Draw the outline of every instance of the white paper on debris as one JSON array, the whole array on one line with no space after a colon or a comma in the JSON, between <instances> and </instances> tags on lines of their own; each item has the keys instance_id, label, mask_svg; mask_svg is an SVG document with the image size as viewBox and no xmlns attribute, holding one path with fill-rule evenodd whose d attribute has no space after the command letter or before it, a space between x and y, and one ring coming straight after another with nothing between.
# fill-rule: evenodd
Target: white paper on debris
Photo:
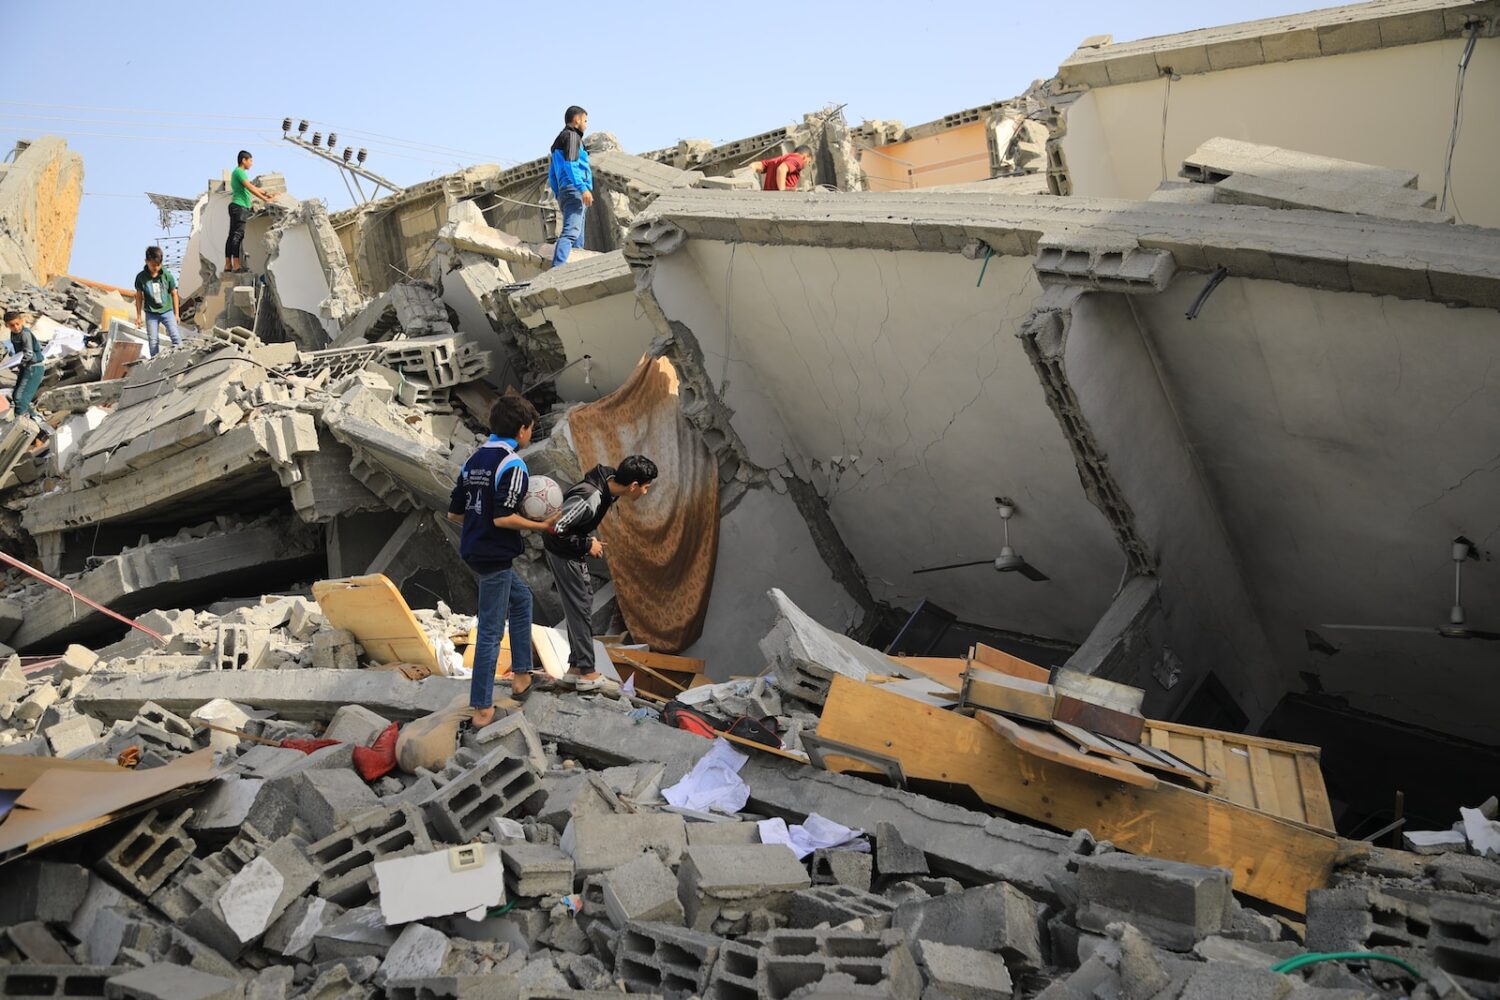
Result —
<instances>
[{"instance_id":1,"label":"white paper on debris","mask_svg":"<svg viewBox=\"0 0 1500 1000\"><path fill-rule=\"evenodd\" d=\"M847 827L814 813L809 815L804 823L789 826L780 817L760 821L758 825L761 842L767 844L776 843L785 844L801 859L821 848L836 848L868 853L869 843L861 839L863 831Z\"/></svg>"},{"instance_id":2,"label":"white paper on debris","mask_svg":"<svg viewBox=\"0 0 1500 1000\"><path fill-rule=\"evenodd\" d=\"M1464 833L1468 840L1472 852L1482 857L1493 855L1500 856L1500 822L1487 817L1481 809L1461 808L1460 813Z\"/></svg>"},{"instance_id":3,"label":"white paper on debris","mask_svg":"<svg viewBox=\"0 0 1500 1000\"><path fill-rule=\"evenodd\" d=\"M748 760L747 756L736 751L728 741L716 738L713 746L678 783L664 790L662 794L668 803L674 806L703 811L712 810L734 814L744 808L749 796L749 787L739 776L739 771Z\"/></svg>"}]
</instances>

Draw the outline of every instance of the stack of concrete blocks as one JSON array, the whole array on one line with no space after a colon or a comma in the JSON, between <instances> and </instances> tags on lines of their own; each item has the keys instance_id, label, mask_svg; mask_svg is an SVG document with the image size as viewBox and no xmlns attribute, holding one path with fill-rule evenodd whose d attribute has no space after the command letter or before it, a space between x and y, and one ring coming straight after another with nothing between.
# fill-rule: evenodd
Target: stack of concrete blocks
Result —
<instances>
[{"instance_id":1,"label":"stack of concrete blocks","mask_svg":"<svg viewBox=\"0 0 1500 1000\"><path fill-rule=\"evenodd\" d=\"M721 938L710 934L662 923L632 922L623 927L616 945L615 975L631 993L659 993L667 996L702 995L707 987L723 942Z\"/></svg>"},{"instance_id":2,"label":"stack of concrete blocks","mask_svg":"<svg viewBox=\"0 0 1500 1000\"><path fill-rule=\"evenodd\" d=\"M1231 930L1234 904L1230 871L1115 852L1077 859L1079 896L1077 925L1084 930L1102 932L1112 922L1132 923L1157 945L1175 951L1190 951L1196 943L1211 935L1224 933Z\"/></svg>"},{"instance_id":3,"label":"stack of concrete blocks","mask_svg":"<svg viewBox=\"0 0 1500 1000\"><path fill-rule=\"evenodd\" d=\"M409 803L401 803L387 810L372 810L358 816L307 848L307 855L319 873L318 896L347 908L371 902L376 893L373 865L377 861L432 852L434 846L419 810Z\"/></svg>"},{"instance_id":4,"label":"stack of concrete blocks","mask_svg":"<svg viewBox=\"0 0 1500 1000\"><path fill-rule=\"evenodd\" d=\"M1311 951L1372 951L1395 955L1419 965L1431 965L1446 972L1476 997L1500 998L1500 904L1491 898L1453 892L1413 893L1396 889L1386 891L1373 885L1352 885L1331 889L1311 891L1308 896L1307 945ZM1392 969L1370 969L1374 977L1389 983L1398 977Z\"/></svg>"},{"instance_id":5,"label":"stack of concrete blocks","mask_svg":"<svg viewBox=\"0 0 1500 1000\"><path fill-rule=\"evenodd\" d=\"M430 775L438 789L424 801L423 808L431 827L442 839L455 844L468 843L484 829L492 816L511 816L521 812L536 799L541 789L541 779L530 759L513 755L503 746L482 754L462 747L443 771Z\"/></svg>"},{"instance_id":6,"label":"stack of concrete blocks","mask_svg":"<svg viewBox=\"0 0 1500 1000\"><path fill-rule=\"evenodd\" d=\"M143 896L149 897L193 857L197 844L184 830L194 811L189 809L173 813L153 808L96 864L100 871Z\"/></svg>"},{"instance_id":7,"label":"stack of concrete blocks","mask_svg":"<svg viewBox=\"0 0 1500 1000\"><path fill-rule=\"evenodd\" d=\"M726 924L732 927L746 925L752 912L763 911L785 918L789 915L794 894L810 887L810 879L804 867L790 848L780 844L694 846L686 851L679 872L678 894L688 926L703 932Z\"/></svg>"},{"instance_id":8,"label":"stack of concrete blocks","mask_svg":"<svg viewBox=\"0 0 1500 1000\"><path fill-rule=\"evenodd\" d=\"M504 845L501 850L501 857L506 873L506 889L509 894L526 897L562 897L572 892L574 884L574 865L572 859L554 845L521 841Z\"/></svg>"},{"instance_id":9,"label":"stack of concrete blocks","mask_svg":"<svg viewBox=\"0 0 1500 1000\"><path fill-rule=\"evenodd\" d=\"M887 998L894 1000L915 1000L923 995L923 978L904 935L895 931L867 932L828 928L813 930L770 930L759 949L737 944L723 949L707 995L714 1000L748 1000L753 997L776 1000L805 995L832 995Z\"/></svg>"}]
</instances>

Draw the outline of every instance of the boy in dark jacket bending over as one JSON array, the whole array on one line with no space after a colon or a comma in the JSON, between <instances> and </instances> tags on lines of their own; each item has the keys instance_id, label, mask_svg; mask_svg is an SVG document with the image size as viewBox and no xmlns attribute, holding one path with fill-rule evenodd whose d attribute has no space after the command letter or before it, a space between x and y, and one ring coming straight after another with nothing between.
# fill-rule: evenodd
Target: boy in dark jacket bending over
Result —
<instances>
[{"instance_id":1,"label":"boy in dark jacket bending over","mask_svg":"<svg viewBox=\"0 0 1500 1000\"><path fill-rule=\"evenodd\" d=\"M603 679L596 670L591 624L593 589L585 557L603 558L605 544L592 534L615 501L622 497L634 501L646 495L658 474L657 466L648 458L633 454L625 458L616 469L598 464L586 473L583 480L566 492L560 515L550 534L543 537L546 559L556 582L558 593L564 607L570 652L569 677L581 692L602 687Z\"/></svg>"},{"instance_id":2,"label":"boy in dark jacket bending over","mask_svg":"<svg viewBox=\"0 0 1500 1000\"><path fill-rule=\"evenodd\" d=\"M528 471L518 452L529 444L538 413L530 402L519 396L509 394L498 399L490 411L490 438L466 461L450 498L449 520L463 525L459 553L478 578L477 630L470 697L474 727L481 728L494 720L493 685L500 644L508 621L511 634L512 696L522 701L532 685L531 619L532 593L512 568L512 563L525 549L520 530L549 531L558 519L557 514L543 523L529 519L519 511L528 486Z\"/></svg>"}]
</instances>

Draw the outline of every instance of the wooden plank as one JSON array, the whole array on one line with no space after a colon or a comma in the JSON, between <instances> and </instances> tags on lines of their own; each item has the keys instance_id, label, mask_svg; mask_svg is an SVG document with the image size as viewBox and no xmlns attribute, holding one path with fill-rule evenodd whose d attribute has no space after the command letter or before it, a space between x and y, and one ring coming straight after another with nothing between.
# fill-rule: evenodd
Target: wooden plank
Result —
<instances>
[{"instance_id":1,"label":"wooden plank","mask_svg":"<svg viewBox=\"0 0 1500 1000\"><path fill-rule=\"evenodd\" d=\"M647 666L662 672L677 672L698 675L704 674L706 663L703 659L659 653L648 650L631 649L618 646L613 647L605 646L612 661L618 662L622 659L626 662Z\"/></svg>"},{"instance_id":2,"label":"wooden plank","mask_svg":"<svg viewBox=\"0 0 1500 1000\"><path fill-rule=\"evenodd\" d=\"M1227 734L1223 731L1155 720L1150 720L1149 724L1151 728L1174 734L1203 738L1223 739L1226 735L1231 735L1234 740L1245 745L1260 745L1269 750L1280 750L1291 753L1308 753L1319 757L1321 752L1319 746L1288 742L1243 734Z\"/></svg>"},{"instance_id":3,"label":"wooden plank","mask_svg":"<svg viewBox=\"0 0 1500 1000\"><path fill-rule=\"evenodd\" d=\"M1271 771L1271 760L1269 751L1265 747L1251 746L1249 750L1250 778L1257 808L1280 815L1282 814L1280 799Z\"/></svg>"},{"instance_id":4,"label":"wooden plank","mask_svg":"<svg viewBox=\"0 0 1500 1000\"><path fill-rule=\"evenodd\" d=\"M1040 758L1139 787L1152 787L1158 782L1155 778L1130 763L1089 755L1050 731L1031 727L992 712L978 712L974 718L1003 737L1014 746Z\"/></svg>"},{"instance_id":5,"label":"wooden plank","mask_svg":"<svg viewBox=\"0 0 1500 1000\"><path fill-rule=\"evenodd\" d=\"M971 659L990 670L1011 676L1040 683L1049 683L1051 679L1051 670L978 642L971 651Z\"/></svg>"},{"instance_id":6,"label":"wooden plank","mask_svg":"<svg viewBox=\"0 0 1500 1000\"><path fill-rule=\"evenodd\" d=\"M1060 693L1122 713L1141 716L1145 693L1143 689L1114 682L1078 671L1059 668L1056 672L1052 682L1055 689Z\"/></svg>"},{"instance_id":7,"label":"wooden plank","mask_svg":"<svg viewBox=\"0 0 1500 1000\"><path fill-rule=\"evenodd\" d=\"M892 656L891 659L898 664L929 679L945 685L958 692L962 686L962 675L968 664L966 660L958 658L922 657L906 657Z\"/></svg>"},{"instance_id":8,"label":"wooden plank","mask_svg":"<svg viewBox=\"0 0 1500 1000\"><path fill-rule=\"evenodd\" d=\"M1095 703L1058 691L1055 697L1052 715L1053 719L1076 725L1084 729L1134 743L1139 742L1145 726L1145 719L1137 713L1129 713Z\"/></svg>"},{"instance_id":9,"label":"wooden plank","mask_svg":"<svg viewBox=\"0 0 1500 1000\"><path fill-rule=\"evenodd\" d=\"M1301 783L1301 790L1307 824L1331 832L1335 831L1334 821L1324 779L1317 759L1307 754L1298 754L1296 758Z\"/></svg>"},{"instance_id":10,"label":"wooden plank","mask_svg":"<svg viewBox=\"0 0 1500 1000\"><path fill-rule=\"evenodd\" d=\"M965 673L964 702L987 709L1045 722L1051 720L1055 695L1050 685L981 670L971 666Z\"/></svg>"},{"instance_id":11,"label":"wooden plank","mask_svg":"<svg viewBox=\"0 0 1500 1000\"><path fill-rule=\"evenodd\" d=\"M1147 749L1127 742L1112 741L1074 725L1054 719L1053 726L1058 732L1075 743L1085 752L1130 762L1139 767L1160 771L1205 784L1211 783L1212 779L1208 774L1182 761L1169 751L1158 748Z\"/></svg>"},{"instance_id":12,"label":"wooden plank","mask_svg":"<svg viewBox=\"0 0 1500 1000\"><path fill-rule=\"evenodd\" d=\"M1168 781L1146 789L1053 761L1021 749L983 722L922 704L843 677L835 677L817 731L820 736L898 759L909 778L966 784L986 803L1066 831L1084 828L1126 850L1189 863L1223 866L1233 872L1235 889L1296 913L1305 912L1307 890L1325 886L1337 851L1336 839L1323 832Z\"/></svg>"},{"instance_id":13,"label":"wooden plank","mask_svg":"<svg viewBox=\"0 0 1500 1000\"><path fill-rule=\"evenodd\" d=\"M1280 808L1274 811L1288 819L1299 822L1306 822L1306 812L1297 760L1298 755L1267 751L1269 759L1271 779Z\"/></svg>"},{"instance_id":14,"label":"wooden plank","mask_svg":"<svg viewBox=\"0 0 1500 1000\"><path fill-rule=\"evenodd\" d=\"M1203 767L1216 782L1216 787L1225 781L1225 773L1224 750L1222 740L1216 739L1208 739L1203 741L1204 753L1204 762Z\"/></svg>"},{"instance_id":15,"label":"wooden plank","mask_svg":"<svg viewBox=\"0 0 1500 1000\"><path fill-rule=\"evenodd\" d=\"M669 696L686 690L686 685L678 682L644 664L627 663L615 665L620 674L622 683L629 679L632 675L636 677L637 690L648 690L660 694Z\"/></svg>"}]
</instances>

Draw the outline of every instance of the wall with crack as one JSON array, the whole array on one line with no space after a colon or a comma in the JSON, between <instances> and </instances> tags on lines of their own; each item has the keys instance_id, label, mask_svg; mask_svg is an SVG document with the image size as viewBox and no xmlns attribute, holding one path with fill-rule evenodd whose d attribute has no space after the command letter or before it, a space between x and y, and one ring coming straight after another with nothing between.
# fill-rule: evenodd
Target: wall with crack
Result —
<instances>
[{"instance_id":1,"label":"wall with crack","mask_svg":"<svg viewBox=\"0 0 1500 1000\"><path fill-rule=\"evenodd\" d=\"M1487 554L1500 540L1500 448L1492 429L1500 425L1500 315L1496 311L1231 278L1216 290L1194 322L1183 315L1202 286L1201 278L1184 275L1159 296L1135 299L1183 428L1208 481L1279 660L1312 674L1324 691L1347 698L1354 707L1491 743L1500 741L1500 724L1491 708L1497 686L1494 643L1414 633L1321 630L1319 624L1445 625L1452 596L1451 538L1462 533L1487 553L1464 568L1464 602L1472 628L1500 630L1500 572ZM1307 628L1338 648L1334 656L1308 650Z\"/></svg>"},{"instance_id":2,"label":"wall with crack","mask_svg":"<svg viewBox=\"0 0 1500 1000\"><path fill-rule=\"evenodd\" d=\"M1165 77L1090 89L1066 109L1066 135L1060 140L1074 196L1145 198L1164 179L1175 179L1183 159L1207 139L1216 136L1257 142L1306 152L1419 171L1421 190L1440 192L1452 121L1456 66L1464 41L1452 39L1184 75L1171 83L1169 100ZM1465 223L1500 226L1500 190L1492 182L1495 158L1500 152L1500 120L1480 95L1500 94L1500 38L1480 37L1471 59L1465 87L1468 103L1452 165L1452 190ZM1163 51L1157 61L1170 64L1177 54Z\"/></svg>"},{"instance_id":3,"label":"wall with crack","mask_svg":"<svg viewBox=\"0 0 1500 1000\"><path fill-rule=\"evenodd\" d=\"M1136 657L1134 676L1103 675L1147 690L1147 714L1170 719L1212 671L1253 723L1265 718L1296 679L1291 660L1276 657L1266 638L1225 527L1158 376L1150 346L1134 315L1135 304L1150 297L1071 292L1060 296L1064 333L1049 349L1059 357L1076 410L1068 419L1074 433L1088 437L1087 450L1099 459L1125 509L1112 515L1129 519L1129 531L1151 555L1162 614L1161 630L1148 655Z\"/></svg>"},{"instance_id":4,"label":"wall with crack","mask_svg":"<svg viewBox=\"0 0 1500 1000\"><path fill-rule=\"evenodd\" d=\"M1082 494L1071 453L1015 334L1041 294L1029 259L996 256L977 289L978 265L952 254L736 244L694 239L654 262L650 285L665 314L692 330L752 462L810 482L825 500L833 525L866 576L873 598L908 607L925 596L965 619L1080 642L1108 605L1124 563L1107 522ZM1053 580L1036 584L983 566L914 578L914 568L997 555L1002 540L993 497L1012 495L1022 511L1011 527L1017 547Z\"/></svg>"}]
</instances>

